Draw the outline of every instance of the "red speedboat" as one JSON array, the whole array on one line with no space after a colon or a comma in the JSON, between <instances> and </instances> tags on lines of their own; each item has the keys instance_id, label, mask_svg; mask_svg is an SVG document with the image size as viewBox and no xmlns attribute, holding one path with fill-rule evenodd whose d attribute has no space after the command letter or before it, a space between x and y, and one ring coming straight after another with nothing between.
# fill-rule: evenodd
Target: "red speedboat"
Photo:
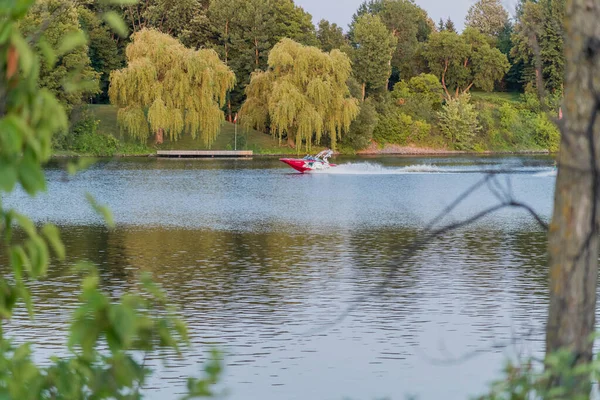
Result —
<instances>
[{"instance_id":1,"label":"red speedboat","mask_svg":"<svg viewBox=\"0 0 600 400\"><path fill-rule=\"evenodd\" d=\"M331 150L325 150L314 156L307 155L305 158L299 159L281 158L280 161L281 161L298 171L302 173L313 171L325 170L337 166L334 164L330 164L328 160L333 153Z\"/></svg>"}]
</instances>

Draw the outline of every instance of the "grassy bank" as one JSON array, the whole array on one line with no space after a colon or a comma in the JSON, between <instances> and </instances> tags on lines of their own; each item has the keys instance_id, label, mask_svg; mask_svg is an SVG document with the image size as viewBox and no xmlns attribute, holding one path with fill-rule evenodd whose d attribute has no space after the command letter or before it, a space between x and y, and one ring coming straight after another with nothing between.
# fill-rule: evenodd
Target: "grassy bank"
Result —
<instances>
[{"instance_id":1,"label":"grassy bank","mask_svg":"<svg viewBox=\"0 0 600 400\"><path fill-rule=\"evenodd\" d=\"M120 144L118 155L148 155L155 154L157 150L209 150L200 138L195 140L186 134L176 141L171 141L167 137L162 145L154 145L150 139L144 146L123 136L120 131L117 122L116 108L109 105L91 105L90 110L99 122L97 133L106 135L110 134L119 140ZM237 150L251 150L256 154L267 154L274 155L297 154L296 150L284 144L280 145L278 140L271 136L255 130L246 130L238 124L237 141ZM212 144L211 149L218 150L233 150L235 146L235 125L225 122L216 141Z\"/></svg>"},{"instance_id":2,"label":"grassy bank","mask_svg":"<svg viewBox=\"0 0 600 400\"><path fill-rule=\"evenodd\" d=\"M446 145L441 135L436 135L422 143L387 143L383 145L373 142L367 149L356 151L346 147L339 150L345 154L431 154L500 153L520 153L543 152L547 150L540 147L530 138L532 129L515 139L514 135L524 130L522 117L506 115L507 104L516 111L525 106L519 93L494 93L472 92L472 102L478 111L479 122L483 129L478 135L476 151L455 151ZM118 126L116 108L109 105L90 105L89 110L94 119L98 121L96 133L110 139L111 149L106 153L121 156L145 156L154 155L157 150L208 150L201 139L195 140L188 136L184 136L175 142L168 139L161 145L154 145L150 139L145 145L123 136ZM255 130L247 130L238 125L237 150L251 150L257 155L295 155L298 151L284 143L280 144L276 138ZM221 132L211 147L215 150L234 150L235 128L233 124L224 123ZM55 156L104 155L102 149L94 154L84 151L59 150L55 152ZM316 146L312 152L317 152L322 149ZM512 117L515 121L506 121ZM95 148L92 143L89 148ZM305 154L303 149L300 153Z\"/></svg>"}]
</instances>

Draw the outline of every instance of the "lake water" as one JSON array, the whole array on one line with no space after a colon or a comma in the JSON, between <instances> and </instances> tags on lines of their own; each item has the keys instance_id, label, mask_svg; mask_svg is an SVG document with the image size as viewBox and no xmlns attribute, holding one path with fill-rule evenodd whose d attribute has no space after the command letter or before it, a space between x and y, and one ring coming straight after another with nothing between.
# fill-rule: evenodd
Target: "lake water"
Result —
<instances>
[{"instance_id":1,"label":"lake water","mask_svg":"<svg viewBox=\"0 0 600 400\"><path fill-rule=\"evenodd\" d=\"M131 159L102 160L86 171L70 179L58 163L47 167L48 193L31 199L19 191L3 201L41 222L50 221L59 225L69 253L67 262L52 266L49 278L36 284L37 317L31 322L21 310L9 327L9 332L20 339L36 339L40 357L63 353L69 313L76 303L79 281L68 268L79 260L90 260L100 267L105 289L116 295L134 284L138 271L150 271L162 283L189 324L193 345L183 359L172 357L166 367L152 360L156 373L146 390L149 399L175 398L184 390L185 376L199 374L207 349L215 345L226 352L226 372L222 383L230 399L400 399L416 394L421 399L464 399L483 392L490 381L498 377L507 356L538 354L543 348L543 332L547 309L546 235L523 210L503 210L465 228L442 235L406 260L403 253L425 226L459 195L491 171L503 171L495 181L549 220L555 180L551 157L380 157L335 159L341 166L326 173L300 175L272 157L249 160ZM445 219L445 224L460 221L496 203L497 186L481 186ZM85 202L86 191L112 209L118 227L109 232Z\"/></svg>"}]
</instances>

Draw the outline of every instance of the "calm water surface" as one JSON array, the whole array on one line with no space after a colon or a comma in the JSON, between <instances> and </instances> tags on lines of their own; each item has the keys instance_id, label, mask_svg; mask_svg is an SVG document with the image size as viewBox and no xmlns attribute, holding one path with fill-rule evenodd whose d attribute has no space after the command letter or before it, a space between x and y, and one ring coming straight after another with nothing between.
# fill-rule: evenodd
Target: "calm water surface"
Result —
<instances>
[{"instance_id":1,"label":"calm water surface","mask_svg":"<svg viewBox=\"0 0 600 400\"><path fill-rule=\"evenodd\" d=\"M544 234L531 218L519 210L505 210L458 231L446 234L400 264L398 260L417 234L454 199L490 171L505 171L497 181L512 191L515 198L532 206L546 219L550 217L555 178L550 157L413 158L336 159L342 165L329 173L298 175L275 159L233 160L178 160L144 159L104 160L74 178L69 178L58 163L47 168L48 194L31 199L19 192L3 201L41 222L50 221L60 224L70 259L52 267L49 279L36 284L37 316L33 323L21 311L11 324L11 333L20 338L37 340L41 359L52 354L62 354L70 310L75 306L80 281L69 272L69 265L86 258L99 266L105 288L116 296L134 284L138 271L150 271L162 283L189 323L193 345L183 359L171 358L167 366L153 362L156 373L146 390L150 399L176 398L184 389L185 376L200 372L208 346L215 345L227 351L224 385L231 399L370 399L386 397L400 399L415 393L422 399L464 399L484 391L488 382L497 377L506 357L519 353L532 354L542 350L547 301ZM444 220L449 223L469 217L498 201L489 187L483 186ZM107 231L83 199L87 191L112 208L118 227ZM357 299L361 300L345 318L333 324ZM388 280L391 268L397 272ZM377 290L385 282L386 291Z\"/></svg>"}]
</instances>

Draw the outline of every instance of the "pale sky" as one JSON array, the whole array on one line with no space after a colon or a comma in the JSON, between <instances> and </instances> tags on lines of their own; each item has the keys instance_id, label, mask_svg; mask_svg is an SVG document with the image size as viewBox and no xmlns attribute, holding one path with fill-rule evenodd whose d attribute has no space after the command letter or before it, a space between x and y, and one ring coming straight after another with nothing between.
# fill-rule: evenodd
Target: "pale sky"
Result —
<instances>
[{"instance_id":1,"label":"pale sky","mask_svg":"<svg viewBox=\"0 0 600 400\"><path fill-rule=\"evenodd\" d=\"M358 7L364 0L295 0L295 3L301 6L312 15L315 25L323 18L342 26L346 32L348 25L351 21L352 16L356 11ZM477 0L415 0L416 4L423 8L436 23L442 18L450 17L456 25L457 29L462 30L465 18L469 7ZM502 0L503 4L512 16L517 1L515 0Z\"/></svg>"}]
</instances>

